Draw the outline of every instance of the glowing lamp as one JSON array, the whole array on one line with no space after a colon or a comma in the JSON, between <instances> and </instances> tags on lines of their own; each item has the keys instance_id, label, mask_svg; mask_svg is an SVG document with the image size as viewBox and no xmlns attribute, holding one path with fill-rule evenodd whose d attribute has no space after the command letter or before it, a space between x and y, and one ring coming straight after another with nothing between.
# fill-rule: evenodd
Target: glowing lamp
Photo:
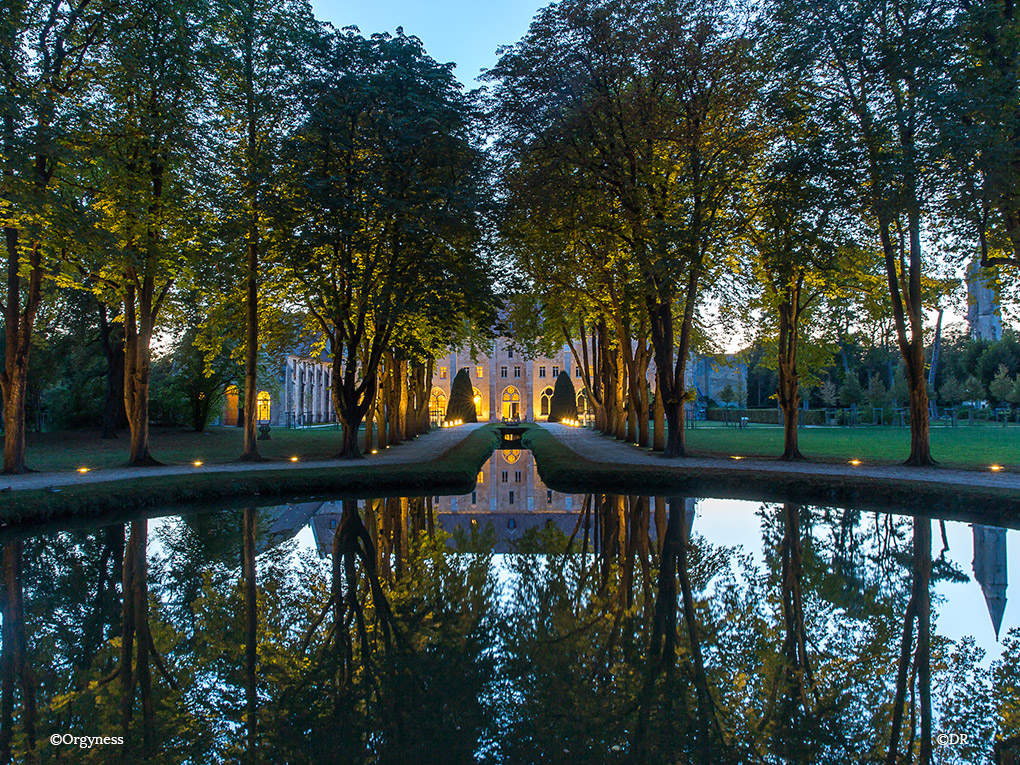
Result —
<instances>
[{"instance_id":1,"label":"glowing lamp","mask_svg":"<svg viewBox=\"0 0 1020 765\"><path fill-rule=\"evenodd\" d=\"M994 472L1002 471L1003 467L998 464L994 464L990 466L990 470Z\"/></svg>"},{"instance_id":2,"label":"glowing lamp","mask_svg":"<svg viewBox=\"0 0 1020 765\"><path fill-rule=\"evenodd\" d=\"M743 459L743 457L739 455L733 455L730 457L734 460L739 460Z\"/></svg>"},{"instance_id":3,"label":"glowing lamp","mask_svg":"<svg viewBox=\"0 0 1020 765\"><path fill-rule=\"evenodd\" d=\"M82 474L87 473L91 470L87 467L79 467L76 471Z\"/></svg>"},{"instance_id":4,"label":"glowing lamp","mask_svg":"<svg viewBox=\"0 0 1020 765\"><path fill-rule=\"evenodd\" d=\"M203 461L198 460L200 461L195 461L193 462L193 466L198 467L202 466L204 464Z\"/></svg>"},{"instance_id":5,"label":"glowing lamp","mask_svg":"<svg viewBox=\"0 0 1020 765\"><path fill-rule=\"evenodd\" d=\"M296 456L292 456L290 459L291 462L295 462L295 463L299 461L299 458Z\"/></svg>"},{"instance_id":6,"label":"glowing lamp","mask_svg":"<svg viewBox=\"0 0 1020 765\"><path fill-rule=\"evenodd\" d=\"M862 464L860 459L853 459L849 461L849 464L853 466L858 466Z\"/></svg>"}]
</instances>

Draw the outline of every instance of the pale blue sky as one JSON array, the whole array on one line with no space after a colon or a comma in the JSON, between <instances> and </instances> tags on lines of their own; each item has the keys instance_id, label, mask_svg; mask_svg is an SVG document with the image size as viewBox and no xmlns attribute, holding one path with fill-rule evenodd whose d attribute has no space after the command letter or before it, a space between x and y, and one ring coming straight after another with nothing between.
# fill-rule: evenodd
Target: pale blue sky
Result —
<instances>
[{"instance_id":1,"label":"pale blue sky","mask_svg":"<svg viewBox=\"0 0 1020 765\"><path fill-rule=\"evenodd\" d=\"M475 79L483 68L491 67L496 61L495 50L501 45L513 44L523 36L537 10L548 4L548 0L497 0L493 3L465 0L362 0L311 0L316 17L339 28L355 24L365 36L375 32L394 32L397 26L403 26L405 33L419 37L430 55L439 62L456 62L455 72L461 82L470 88L479 86Z\"/></svg>"}]
</instances>

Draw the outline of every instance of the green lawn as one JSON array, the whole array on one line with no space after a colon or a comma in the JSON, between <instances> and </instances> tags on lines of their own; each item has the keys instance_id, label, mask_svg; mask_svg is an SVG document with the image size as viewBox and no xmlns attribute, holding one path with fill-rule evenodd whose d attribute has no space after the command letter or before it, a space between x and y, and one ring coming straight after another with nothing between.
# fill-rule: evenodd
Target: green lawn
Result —
<instances>
[{"instance_id":1,"label":"green lawn","mask_svg":"<svg viewBox=\"0 0 1020 765\"><path fill-rule=\"evenodd\" d=\"M66 431L27 435L27 466L38 471L71 470L84 465L93 469L125 466L130 443L129 436L125 431L115 440L102 440L98 431ZM235 461L241 453L244 432L238 427L212 427L202 434L191 430L153 427L150 434L151 451L156 460L168 464L182 464L200 461L211 464ZM259 441L260 454L265 458L283 460L296 456L303 460L334 457L339 449L340 430L331 426L320 428L294 429L272 428L270 441Z\"/></svg>"},{"instance_id":2,"label":"green lawn","mask_svg":"<svg viewBox=\"0 0 1020 765\"><path fill-rule=\"evenodd\" d=\"M799 439L800 451L808 458L839 461L856 458L869 462L902 462L909 454L909 428L860 426L855 428L839 427L809 427L801 429ZM931 444L934 458L947 466L982 468L994 463L1015 467L1020 461L1020 426L1011 424L1005 428L995 423L971 426L932 427ZM686 430L687 445L693 452L723 455L763 456L779 456L783 449L783 430L780 426L752 425L744 429L699 423L697 428Z\"/></svg>"},{"instance_id":3,"label":"green lawn","mask_svg":"<svg viewBox=\"0 0 1020 765\"><path fill-rule=\"evenodd\" d=\"M905 460L909 451L909 432L908 428L861 426L853 428L804 427L800 434L801 451L809 458L838 461L856 458L873 462L897 462ZM932 428L931 435L934 457L947 466L983 468L997 462L1012 468L1020 464L1020 426L1011 423L1006 429L994 424ZM97 431L68 431L28 435L27 460L31 468L42 471L71 470L83 466L94 468L118 467L125 464L129 442L126 432L115 440L101 440ZM241 452L243 432L237 427L213 427L203 434L184 429L152 428L150 449L156 459L167 464L185 464L199 460L209 464L235 461ZM686 431L688 446L694 453L776 457L782 452L783 430L779 426L754 425L742 430L717 423L698 422L698 427ZM331 458L338 451L340 432L335 427L297 430L273 428L270 441L259 442L261 455L269 459L284 460L296 455L302 460Z\"/></svg>"}]
</instances>

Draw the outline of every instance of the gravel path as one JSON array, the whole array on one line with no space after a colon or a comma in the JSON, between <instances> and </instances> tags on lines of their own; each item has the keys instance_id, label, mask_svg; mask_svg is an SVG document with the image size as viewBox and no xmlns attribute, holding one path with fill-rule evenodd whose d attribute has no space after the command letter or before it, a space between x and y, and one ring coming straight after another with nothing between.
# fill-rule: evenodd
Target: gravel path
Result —
<instances>
[{"instance_id":1,"label":"gravel path","mask_svg":"<svg viewBox=\"0 0 1020 765\"><path fill-rule=\"evenodd\" d=\"M577 454L591 461L618 464L644 465L665 468L689 469L706 468L735 471L752 470L791 475L817 475L865 477L944 485L949 486L964 484L972 486L1015 489L1020 493L1020 473L1003 471L999 472L937 468L918 468L899 465L866 465L855 466L821 462L792 463L756 458L729 459L713 457L694 457L667 459L647 449L640 449L630 444L602 436L587 428L571 427L558 424L542 424L552 435Z\"/></svg>"},{"instance_id":2,"label":"gravel path","mask_svg":"<svg viewBox=\"0 0 1020 765\"><path fill-rule=\"evenodd\" d=\"M239 462L210 464L197 467L189 464L131 468L98 469L84 474L66 471L31 473L14 476L0 476L0 490L25 490L97 483L147 477L189 474L242 472L334 467L340 469L356 467L431 461L462 441L468 434L487 423L473 423L453 428L437 429L406 443L384 450L382 454L367 456L365 460L354 461L333 459L292 462L268 461L255 463Z\"/></svg>"}]
</instances>

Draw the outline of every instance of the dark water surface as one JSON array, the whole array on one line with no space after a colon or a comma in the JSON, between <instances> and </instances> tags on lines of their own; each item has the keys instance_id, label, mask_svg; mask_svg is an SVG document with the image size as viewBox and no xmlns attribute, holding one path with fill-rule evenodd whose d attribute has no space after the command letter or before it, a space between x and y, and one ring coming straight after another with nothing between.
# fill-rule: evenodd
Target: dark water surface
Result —
<instances>
[{"instance_id":1,"label":"dark water surface","mask_svg":"<svg viewBox=\"0 0 1020 765\"><path fill-rule=\"evenodd\" d=\"M560 494L543 486L528 452L500 451L482 468L474 493L465 496L312 501L236 510L207 510L86 530L55 531L3 546L0 758L16 762L310 763L315 762L740 762L883 763L894 745L902 762L1016 762L1015 736L1020 732L1020 597L1006 575L1020 566L1016 531L885 513L693 498ZM114 738L70 742L70 736Z\"/></svg>"}]
</instances>

